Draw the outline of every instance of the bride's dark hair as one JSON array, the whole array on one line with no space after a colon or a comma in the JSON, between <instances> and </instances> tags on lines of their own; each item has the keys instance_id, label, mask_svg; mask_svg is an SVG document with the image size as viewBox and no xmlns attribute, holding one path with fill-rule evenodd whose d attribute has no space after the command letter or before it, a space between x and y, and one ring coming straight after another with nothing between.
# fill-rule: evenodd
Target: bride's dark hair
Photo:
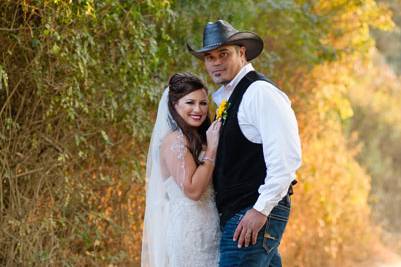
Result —
<instances>
[{"instance_id":1,"label":"bride's dark hair","mask_svg":"<svg viewBox=\"0 0 401 267\"><path fill-rule=\"evenodd\" d=\"M169 111L177 125L182 131L183 135L187 138L188 142L188 148L198 166L203 163L198 159L199 155L202 150L202 145L206 145L207 141L206 136L206 132L209 127L211 123L209 116L207 116L204 122L198 127L193 127L187 124L181 116L177 112L174 106L178 101L180 99L186 95L196 90L203 89L207 92L207 89L201 80L197 77L190 73L177 73L171 76L169 80L169 84L168 107Z\"/></svg>"}]
</instances>

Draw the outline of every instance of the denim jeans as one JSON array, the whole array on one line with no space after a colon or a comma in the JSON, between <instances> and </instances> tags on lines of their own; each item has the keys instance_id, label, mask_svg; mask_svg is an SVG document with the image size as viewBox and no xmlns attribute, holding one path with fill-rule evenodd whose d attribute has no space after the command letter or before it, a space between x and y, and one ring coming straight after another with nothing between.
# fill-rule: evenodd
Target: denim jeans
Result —
<instances>
[{"instance_id":1,"label":"denim jeans","mask_svg":"<svg viewBox=\"0 0 401 267\"><path fill-rule=\"evenodd\" d=\"M258 234L256 245L250 245L247 247L237 248L237 242L233 241L233 236L237 226L245 214L251 207L246 208L240 211L230 218L223 227L220 245L220 258L219 267L232 267L236 266L257 267L282 267L281 259L278 248L290 214L290 198L287 194L271 212L266 223L262 228Z\"/></svg>"}]
</instances>

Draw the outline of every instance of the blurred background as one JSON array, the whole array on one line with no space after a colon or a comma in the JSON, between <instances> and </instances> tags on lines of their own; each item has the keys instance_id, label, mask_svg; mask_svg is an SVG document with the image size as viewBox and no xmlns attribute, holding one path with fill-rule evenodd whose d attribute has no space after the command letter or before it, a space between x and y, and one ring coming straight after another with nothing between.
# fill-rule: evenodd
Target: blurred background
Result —
<instances>
[{"instance_id":1,"label":"blurred background","mask_svg":"<svg viewBox=\"0 0 401 267\"><path fill-rule=\"evenodd\" d=\"M151 0L0 0L0 266L139 266L145 193L145 170L147 149L159 98L170 76L177 71L190 71L206 80L212 93L216 88L207 76L202 64L185 50L186 41L200 48L203 28L207 21L225 19L239 29L257 32L265 41L264 53L252 62L256 69L275 81L290 98L298 120L303 145L303 165L298 174L299 183L295 187L292 215L281 247L285 266L305 267L338 266L376 266L398 260L401 253L401 88L401 0L395 0L255 0L221 1Z\"/></svg>"}]
</instances>

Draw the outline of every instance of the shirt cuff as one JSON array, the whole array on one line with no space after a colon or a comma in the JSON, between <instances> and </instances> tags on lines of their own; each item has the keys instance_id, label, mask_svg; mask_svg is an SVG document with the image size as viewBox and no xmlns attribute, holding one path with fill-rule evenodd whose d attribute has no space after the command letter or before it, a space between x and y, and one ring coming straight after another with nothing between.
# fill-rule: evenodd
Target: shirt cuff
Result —
<instances>
[{"instance_id":1,"label":"shirt cuff","mask_svg":"<svg viewBox=\"0 0 401 267\"><path fill-rule=\"evenodd\" d=\"M265 201L263 201L259 198L255 204L254 204L253 208L261 213L266 216L268 216L273 208L274 208L274 205L270 205L265 203Z\"/></svg>"}]
</instances>

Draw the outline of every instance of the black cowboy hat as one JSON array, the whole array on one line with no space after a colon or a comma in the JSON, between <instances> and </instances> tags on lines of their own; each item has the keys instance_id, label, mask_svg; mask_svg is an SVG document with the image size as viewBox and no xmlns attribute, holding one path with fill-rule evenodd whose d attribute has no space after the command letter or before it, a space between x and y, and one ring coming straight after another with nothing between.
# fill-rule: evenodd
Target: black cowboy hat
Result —
<instances>
[{"instance_id":1,"label":"black cowboy hat","mask_svg":"<svg viewBox=\"0 0 401 267\"><path fill-rule=\"evenodd\" d=\"M203 36L203 47L197 50L193 49L187 42L187 47L190 53L199 58L199 59L203 59L205 53L212 50L225 45L238 45L246 47L246 57L248 61L249 61L255 58L260 54L263 49L263 40L259 36L252 32L241 32L235 29L232 25L227 22L223 20L219 20L215 23L210 22L205 26Z\"/></svg>"}]
</instances>

